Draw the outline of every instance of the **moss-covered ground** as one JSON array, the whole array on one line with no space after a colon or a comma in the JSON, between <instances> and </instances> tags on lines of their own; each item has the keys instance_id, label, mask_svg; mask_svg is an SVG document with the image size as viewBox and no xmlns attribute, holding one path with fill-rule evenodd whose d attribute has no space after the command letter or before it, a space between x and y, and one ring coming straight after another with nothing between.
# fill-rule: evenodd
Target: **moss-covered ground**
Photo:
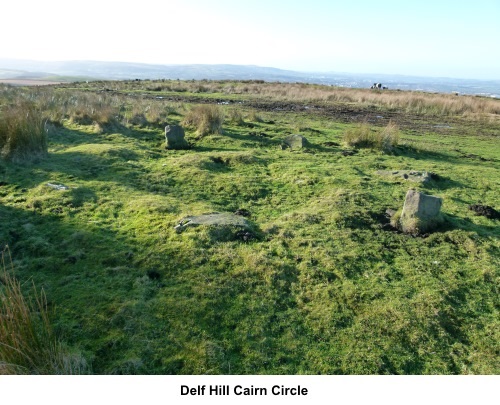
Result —
<instances>
[{"instance_id":1,"label":"moss-covered ground","mask_svg":"<svg viewBox=\"0 0 500 405\"><path fill-rule=\"evenodd\" d=\"M499 220L474 215L467 206L479 203L500 209L500 130L496 122L424 115L413 121L401 113L400 145L389 153L363 148L351 155L343 153L342 133L355 124L311 111L257 110L243 103L220 107L240 110L244 122L225 121L223 134L196 139L194 130L186 130L191 150L167 150L161 125L116 125L99 129L64 119L49 129L49 157L28 164L0 162L0 242L10 247L18 279L44 289L52 310L55 331L69 346L83 354L95 374L494 374L500 373L499 260ZM416 237L399 233L386 226L385 209L399 209L410 186L443 198L444 226L432 234ZM256 236L247 241L226 236L210 228L189 228L178 234L173 227L185 216L213 212L230 212L246 208ZM430 182L422 185L376 175L376 170L427 170L438 175ZM295 132L305 136L312 145L302 150L281 149L282 139ZM168 123L180 123L189 102L170 110ZM67 185L68 190L56 190L46 183ZM362 109L354 118L362 120ZM60 89L69 96L72 90Z\"/></svg>"}]
</instances>

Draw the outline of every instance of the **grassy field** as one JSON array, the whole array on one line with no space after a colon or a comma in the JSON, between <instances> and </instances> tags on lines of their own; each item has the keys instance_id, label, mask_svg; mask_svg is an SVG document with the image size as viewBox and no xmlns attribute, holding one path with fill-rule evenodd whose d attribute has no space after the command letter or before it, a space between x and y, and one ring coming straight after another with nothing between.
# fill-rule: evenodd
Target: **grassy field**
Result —
<instances>
[{"instance_id":1,"label":"grassy field","mask_svg":"<svg viewBox=\"0 0 500 405\"><path fill-rule=\"evenodd\" d=\"M0 117L24 100L33 104L48 135L48 154L24 161L0 160L0 244L11 249L14 275L29 296L32 282L45 293L54 333L97 374L492 374L500 373L499 261L499 220L476 215L468 207L474 203L500 208L500 101L470 97L338 89L319 86L231 82L132 81L67 84L36 89L0 87ZM444 225L436 232L418 237L402 234L388 227L385 210L401 208L407 191L413 187L443 198ZM196 104L216 104L224 118L221 134L202 134L193 127L186 127L190 150L165 150L164 125L184 123ZM249 241L240 240L232 230L222 232L209 227L189 228L178 234L173 227L185 216L214 212L231 212L248 209L254 233ZM343 136L362 124L377 132L389 124L399 131L399 143L390 150L346 147ZM378 175L377 170L411 170L435 172L432 182L421 185ZM291 134L305 135L311 145L301 150L282 149L283 138Z\"/></svg>"}]
</instances>

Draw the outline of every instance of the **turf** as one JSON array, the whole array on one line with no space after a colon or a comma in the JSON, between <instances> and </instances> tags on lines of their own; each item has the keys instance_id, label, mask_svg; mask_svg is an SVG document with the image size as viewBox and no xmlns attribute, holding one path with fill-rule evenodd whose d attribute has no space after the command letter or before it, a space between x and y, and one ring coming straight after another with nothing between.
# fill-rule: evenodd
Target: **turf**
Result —
<instances>
[{"instance_id":1,"label":"turf","mask_svg":"<svg viewBox=\"0 0 500 405\"><path fill-rule=\"evenodd\" d=\"M49 156L28 164L0 161L0 242L10 246L18 279L44 289L53 313L53 329L67 344L80 351L97 374L496 374L500 372L499 269L499 221L476 215L467 206L479 203L499 208L499 129L495 122L453 117L399 115L402 130L399 145L389 153L367 148L344 157L343 133L356 124L315 111L288 111L244 103L240 104L220 108L240 110L245 122L224 122L222 134L197 137L194 129L186 130L191 150L166 150L162 128L157 125L79 125L67 118L49 129ZM386 225L385 209L399 209L410 186L443 198L444 225L435 233L418 237L398 233ZM183 217L213 212L233 212L238 209L248 209L255 236L246 241L209 227L189 227L180 234L173 228ZM408 170L430 171L438 175L428 184L416 184L375 174L379 170ZM311 142L307 148L293 151L280 147L285 136L298 132ZM186 99L169 114L168 124L180 123L192 101ZM62 86L56 90L66 98L78 90ZM47 183L66 185L68 190L52 189ZM363 110L358 110L354 120L363 121ZM124 105L135 101L124 98Z\"/></svg>"}]
</instances>

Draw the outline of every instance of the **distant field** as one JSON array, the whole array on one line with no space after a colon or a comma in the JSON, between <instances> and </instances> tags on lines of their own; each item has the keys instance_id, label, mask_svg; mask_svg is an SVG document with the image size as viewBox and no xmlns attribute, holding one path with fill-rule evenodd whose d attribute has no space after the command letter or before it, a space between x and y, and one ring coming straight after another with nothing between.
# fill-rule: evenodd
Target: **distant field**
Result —
<instances>
[{"instance_id":1,"label":"distant field","mask_svg":"<svg viewBox=\"0 0 500 405\"><path fill-rule=\"evenodd\" d=\"M0 79L0 83L7 84L15 86L38 86L51 85L63 83L60 81L43 80L35 79Z\"/></svg>"}]
</instances>

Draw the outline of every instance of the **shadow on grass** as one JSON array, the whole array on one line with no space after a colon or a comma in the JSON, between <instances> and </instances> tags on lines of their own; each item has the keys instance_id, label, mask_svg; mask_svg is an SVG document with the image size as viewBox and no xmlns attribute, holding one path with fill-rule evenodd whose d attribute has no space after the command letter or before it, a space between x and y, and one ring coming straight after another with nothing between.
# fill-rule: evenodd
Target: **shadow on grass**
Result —
<instances>
[{"instance_id":1,"label":"shadow on grass","mask_svg":"<svg viewBox=\"0 0 500 405\"><path fill-rule=\"evenodd\" d=\"M417 160L425 160L448 163L455 165L469 165L472 164L461 156L456 156L435 151L422 150L418 148L414 147L410 145L403 145L395 148L393 152L393 156L398 156L410 158Z\"/></svg>"},{"instance_id":2,"label":"shadow on grass","mask_svg":"<svg viewBox=\"0 0 500 405\"><path fill-rule=\"evenodd\" d=\"M441 233L455 229L462 229L466 231L471 231L482 237L491 237L500 238L500 228L498 225L499 220L488 220L492 225L479 225L474 223L468 218L462 218L455 215L449 214L445 214L445 222L440 229Z\"/></svg>"},{"instance_id":3,"label":"shadow on grass","mask_svg":"<svg viewBox=\"0 0 500 405\"><path fill-rule=\"evenodd\" d=\"M258 144L264 147L270 147L277 146L281 145L282 141L281 139L276 139L275 137L264 132L251 131L246 134L239 133L233 131L225 130L223 135L234 140L242 141L247 142L253 142Z\"/></svg>"},{"instance_id":4,"label":"shadow on grass","mask_svg":"<svg viewBox=\"0 0 500 405\"><path fill-rule=\"evenodd\" d=\"M123 239L107 227L89 223L74 223L69 216L61 216L46 212L28 210L0 205L0 215L2 226L0 230L0 246L10 245L17 277L23 285L33 282L45 291L49 307L54 310L53 322L55 331L71 345L77 344L87 355L99 348L99 340L91 338L94 328L98 328L100 337L113 333L106 319L96 320L94 314L104 314L127 297L133 280L139 271L131 271L127 274L106 270L112 267L133 268L133 253L136 249L133 243ZM122 356L118 347L107 350L106 356L93 361L94 372L104 372L114 358ZM113 294L104 294L112 288ZM76 195L76 199L89 197Z\"/></svg>"},{"instance_id":5,"label":"shadow on grass","mask_svg":"<svg viewBox=\"0 0 500 405\"><path fill-rule=\"evenodd\" d=\"M456 188L463 188L468 187L464 183L457 181L445 176L439 175L431 175L431 181L424 183L423 186L425 189L438 190L444 190Z\"/></svg>"},{"instance_id":6,"label":"shadow on grass","mask_svg":"<svg viewBox=\"0 0 500 405\"><path fill-rule=\"evenodd\" d=\"M51 126L48 137L49 145L56 148L61 146L72 147L84 144L118 143L116 139L111 138L116 135L142 142L133 146L139 148L144 148L143 142L153 142L157 143L165 140L164 135L160 134L161 128L150 126L142 128L135 127L131 128L121 124L113 124L101 127L90 125L86 127L87 131L61 126Z\"/></svg>"}]
</instances>

